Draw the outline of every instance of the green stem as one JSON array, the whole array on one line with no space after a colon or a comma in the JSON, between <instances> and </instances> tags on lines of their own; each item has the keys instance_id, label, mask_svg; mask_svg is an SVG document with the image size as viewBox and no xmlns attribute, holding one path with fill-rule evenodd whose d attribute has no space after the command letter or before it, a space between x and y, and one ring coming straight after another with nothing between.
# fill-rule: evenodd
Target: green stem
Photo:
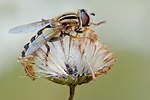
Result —
<instances>
[{"instance_id":1,"label":"green stem","mask_svg":"<svg viewBox=\"0 0 150 100\"><path fill-rule=\"evenodd\" d=\"M75 91L75 86L70 86L70 95L69 100L73 100L74 95Z\"/></svg>"}]
</instances>

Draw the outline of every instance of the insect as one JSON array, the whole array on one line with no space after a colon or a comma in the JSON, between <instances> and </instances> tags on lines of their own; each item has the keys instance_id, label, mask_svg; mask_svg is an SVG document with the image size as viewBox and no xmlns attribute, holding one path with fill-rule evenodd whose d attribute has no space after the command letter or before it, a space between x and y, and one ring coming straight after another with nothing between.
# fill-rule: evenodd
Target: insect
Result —
<instances>
[{"instance_id":1,"label":"insect","mask_svg":"<svg viewBox=\"0 0 150 100\"><path fill-rule=\"evenodd\" d=\"M45 45L47 49L47 53L46 55L47 57L50 50L49 44L48 46L47 42L52 42L60 40L67 35L69 36L73 36L71 34L75 32L78 33L84 33L94 27L99 25L103 23L105 23L105 21L100 22L96 24L91 22L91 15L94 16L96 15L93 13L88 13L87 10L83 9L79 9L76 14L76 12L67 12L57 16L52 19L47 19L49 20L42 19L42 21L40 21L28 24L23 25L13 28L9 30L9 33L25 33L34 31L38 31L36 35L32 37L29 43L28 43L24 46L24 50L22 52L22 57L24 57L32 53L44 45Z\"/></svg>"}]
</instances>

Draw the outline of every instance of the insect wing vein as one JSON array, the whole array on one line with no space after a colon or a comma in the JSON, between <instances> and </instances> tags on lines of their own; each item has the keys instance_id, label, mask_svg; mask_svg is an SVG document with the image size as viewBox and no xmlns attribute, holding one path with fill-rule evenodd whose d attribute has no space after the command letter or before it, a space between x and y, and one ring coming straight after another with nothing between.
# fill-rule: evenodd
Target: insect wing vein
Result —
<instances>
[{"instance_id":1,"label":"insect wing vein","mask_svg":"<svg viewBox=\"0 0 150 100\"><path fill-rule=\"evenodd\" d=\"M50 21L51 20L44 20L40 21L32 23L19 26L13 28L9 30L9 33L25 33L29 32L38 31L40 29L44 28L46 26L51 24Z\"/></svg>"}]
</instances>

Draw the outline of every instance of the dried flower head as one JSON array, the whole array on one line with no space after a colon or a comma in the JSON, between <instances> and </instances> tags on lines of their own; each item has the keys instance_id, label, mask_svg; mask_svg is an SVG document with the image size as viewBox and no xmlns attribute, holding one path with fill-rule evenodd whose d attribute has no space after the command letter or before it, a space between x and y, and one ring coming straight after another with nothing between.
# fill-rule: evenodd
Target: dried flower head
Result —
<instances>
[{"instance_id":1,"label":"dried flower head","mask_svg":"<svg viewBox=\"0 0 150 100\"><path fill-rule=\"evenodd\" d=\"M33 53L25 57L18 57L19 60L23 60L22 65L23 65L28 76L33 80L40 78L44 78L59 84L66 85L75 87L76 85L80 85L84 83L87 83L92 80L96 80L96 76L107 72L112 66L116 59L112 59L114 54L109 51L106 46L102 44L102 43L99 39L98 41L98 37L96 34L95 35L93 30L90 30L90 31L87 36L84 34L81 36L78 35L75 39L71 37L67 36L62 40L54 42L49 42L48 45L50 46L50 50L49 55L47 58L46 55L47 50L45 46L43 46L39 49L37 50Z\"/></svg>"}]
</instances>

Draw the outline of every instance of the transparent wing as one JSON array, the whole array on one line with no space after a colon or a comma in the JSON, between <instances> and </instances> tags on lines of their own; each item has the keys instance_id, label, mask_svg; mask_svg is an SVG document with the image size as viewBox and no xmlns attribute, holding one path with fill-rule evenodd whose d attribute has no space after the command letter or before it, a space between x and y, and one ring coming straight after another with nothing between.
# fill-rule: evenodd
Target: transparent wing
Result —
<instances>
[{"instance_id":1,"label":"transparent wing","mask_svg":"<svg viewBox=\"0 0 150 100\"><path fill-rule=\"evenodd\" d=\"M37 31L43 28L48 25L50 25L50 20L44 20L40 21L32 23L19 26L13 28L9 30L9 33L25 33L30 32Z\"/></svg>"},{"instance_id":2,"label":"transparent wing","mask_svg":"<svg viewBox=\"0 0 150 100\"><path fill-rule=\"evenodd\" d=\"M30 54L39 48L42 47L47 40L47 38L45 41L45 36L44 38L43 34L42 34L37 38L38 41L35 40L31 43L25 54L25 55L29 55ZM40 42L37 42L39 41L40 39Z\"/></svg>"},{"instance_id":3,"label":"transparent wing","mask_svg":"<svg viewBox=\"0 0 150 100\"><path fill-rule=\"evenodd\" d=\"M62 26L56 29L55 27L55 29L51 28L47 29L39 36L29 45L29 47L26 52L25 55L29 55L30 54L44 45L44 43L48 41L53 37L58 35L59 33L60 35L61 30L65 28L65 26Z\"/></svg>"}]
</instances>

